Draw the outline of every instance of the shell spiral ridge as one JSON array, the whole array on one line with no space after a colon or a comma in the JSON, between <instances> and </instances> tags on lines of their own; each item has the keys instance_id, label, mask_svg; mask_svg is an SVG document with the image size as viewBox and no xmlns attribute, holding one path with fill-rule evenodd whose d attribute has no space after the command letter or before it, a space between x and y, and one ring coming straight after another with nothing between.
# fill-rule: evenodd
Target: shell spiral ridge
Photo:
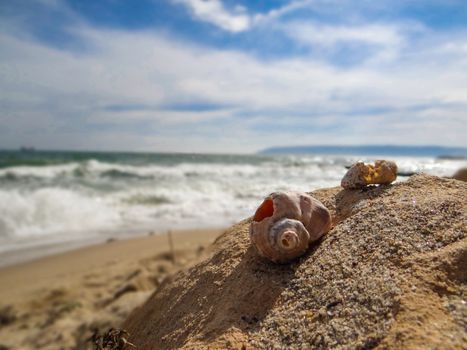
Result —
<instances>
[{"instance_id":1,"label":"shell spiral ridge","mask_svg":"<svg viewBox=\"0 0 467 350\"><path fill-rule=\"evenodd\" d=\"M259 254L275 262L286 262L294 259L304 254L308 248L310 243L319 239L322 235L328 231L331 225L331 218L328 210L323 204L311 196L305 193L289 192L275 192L268 196L258 208L253 216L250 228L250 238L252 243L255 247Z\"/></svg>"}]
</instances>

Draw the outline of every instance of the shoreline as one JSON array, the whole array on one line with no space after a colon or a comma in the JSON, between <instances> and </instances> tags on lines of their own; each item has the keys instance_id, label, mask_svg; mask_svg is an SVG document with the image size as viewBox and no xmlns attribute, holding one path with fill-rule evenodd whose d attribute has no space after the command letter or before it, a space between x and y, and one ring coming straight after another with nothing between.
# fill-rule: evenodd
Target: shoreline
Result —
<instances>
[{"instance_id":1,"label":"shoreline","mask_svg":"<svg viewBox=\"0 0 467 350\"><path fill-rule=\"evenodd\" d=\"M22 245L10 250L0 252L0 269L34 261L46 257L56 255L111 242L124 241L153 236L167 236L167 232L171 231L174 234L186 232L211 231L222 230L222 228L216 227L202 227L197 229L187 228L164 230L159 231L149 230L130 232L115 231L114 234L108 233L98 236L97 235L84 238L78 238L59 241L50 240L43 243L39 243L28 245Z\"/></svg>"},{"instance_id":2,"label":"shoreline","mask_svg":"<svg viewBox=\"0 0 467 350\"><path fill-rule=\"evenodd\" d=\"M152 255L165 253L169 251L168 235L163 233L122 239L115 239L65 250L8 265L0 266L0 298L5 303L5 298L10 291L18 296L23 289L31 289L44 285L38 280L53 280L59 276L65 276L77 279L80 275L88 273L90 269L97 268L113 263L131 263ZM197 249L200 245L204 247L210 244L224 229L192 229L190 230L172 230L173 243L175 252L183 256L187 250ZM10 289L15 286L14 290Z\"/></svg>"}]
</instances>

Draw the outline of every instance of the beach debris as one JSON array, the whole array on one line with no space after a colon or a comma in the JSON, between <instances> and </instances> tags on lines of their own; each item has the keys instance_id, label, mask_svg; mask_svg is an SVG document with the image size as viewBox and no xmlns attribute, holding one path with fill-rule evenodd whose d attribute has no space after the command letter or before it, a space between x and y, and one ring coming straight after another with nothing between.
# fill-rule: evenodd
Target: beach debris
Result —
<instances>
[{"instance_id":1,"label":"beach debris","mask_svg":"<svg viewBox=\"0 0 467 350\"><path fill-rule=\"evenodd\" d=\"M259 206L254 215L250 227L250 238L252 243L260 255L269 259L274 262L284 263L292 260L304 254L308 248L309 244L317 240L331 228L331 217L327 208L319 201L306 193L290 192L274 192L264 199L263 203Z\"/></svg>"},{"instance_id":2,"label":"beach debris","mask_svg":"<svg viewBox=\"0 0 467 350\"><path fill-rule=\"evenodd\" d=\"M95 345L95 350L123 350L131 348L135 348L137 347L126 339L130 335L126 330L117 328L110 328L106 333L100 334L99 333L98 329L95 329L92 336L88 339Z\"/></svg>"},{"instance_id":3,"label":"beach debris","mask_svg":"<svg viewBox=\"0 0 467 350\"><path fill-rule=\"evenodd\" d=\"M169 245L170 252L172 264L173 262L174 266L176 262L175 257L174 243L173 242L172 231L170 230L168 230L167 233Z\"/></svg>"},{"instance_id":4,"label":"beach debris","mask_svg":"<svg viewBox=\"0 0 467 350\"><path fill-rule=\"evenodd\" d=\"M16 311L14 309L12 305L8 305L0 308L0 329L2 326L6 326L16 321L17 317Z\"/></svg>"},{"instance_id":5,"label":"beach debris","mask_svg":"<svg viewBox=\"0 0 467 350\"><path fill-rule=\"evenodd\" d=\"M397 167L396 162L384 160L377 160L374 165L370 164L365 164L362 162L358 162L353 164L341 180L341 186L345 189L360 189L372 184L391 184L397 177Z\"/></svg>"}]
</instances>

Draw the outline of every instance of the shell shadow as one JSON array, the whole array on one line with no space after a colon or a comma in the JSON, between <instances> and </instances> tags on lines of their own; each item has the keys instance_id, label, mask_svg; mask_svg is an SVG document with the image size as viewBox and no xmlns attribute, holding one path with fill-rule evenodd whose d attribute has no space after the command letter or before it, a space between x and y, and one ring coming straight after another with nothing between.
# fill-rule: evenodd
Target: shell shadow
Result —
<instances>
[{"instance_id":1,"label":"shell shadow","mask_svg":"<svg viewBox=\"0 0 467 350\"><path fill-rule=\"evenodd\" d=\"M217 320L207 325L202 341L210 342L231 328L236 328L245 333L258 328L260 321L264 319L279 297L284 289L289 285L289 281L294 278L296 269L299 265L298 261L287 264L275 264L259 256L251 245L246 251L239 263L219 285L211 290L211 300L213 304L206 318Z\"/></svg>"},{"instance_id":2,"label":"shell shadow","mask_svg":"<svg viewBox=\"0 0 467 350\"><path fill-rule=\"evenodd\" d=\"M275 264L259 256L252 246L240 244L236 253L220 250L209 259L186 272L189 277L190 284L182 283L187 280L181 275L177 278L180 283L167 281L167 288L161 287L161 292L155 292L148 301L131 315L123 325L131 334L129 340L141 349L175 349L181 347L188 342L211 342L233 331L237 334L245 334L258 328L260 323L276 303L282 292L289 284L300 264L300 260L284 265ZM198 333L196 339L192 339L193 333Z\"/></svg>"}]
</instances>

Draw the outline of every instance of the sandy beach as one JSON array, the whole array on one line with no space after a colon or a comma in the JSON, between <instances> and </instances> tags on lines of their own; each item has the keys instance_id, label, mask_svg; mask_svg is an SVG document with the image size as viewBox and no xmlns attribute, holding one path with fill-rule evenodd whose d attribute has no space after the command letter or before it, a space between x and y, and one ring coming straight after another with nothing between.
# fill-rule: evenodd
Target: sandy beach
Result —
<instances>
[{"instance_id":1,"label":"sandy beach","mask_svg":"<svg viewBox=\"0 0 467 350\"><path fill-rule=\"evenodd\" d=\"M409 1L294 0L266 1L194 0L138 1L0 0L0 311L0 350L467 350L467 40L467 0Z\"/></svg>"},{"instance_id":2,"label":"sandy beach","mask_svg":"<svg viewBox=\"0 0 467 350\"><path fill-rule=\"evenodd\" d=\"M45 257L27 262L0 268L0 349L49 349L70 348L85 349L92 348L88 340L94 328L101 330L111 327L117 327L133 308L142 303L164 280L168 276L181 269L192 265L209 254L208 246L223 231L219 229L174 231L172 234L175 257L174 263L170 252L168 235L153 235L125 240L116 240Z\"/></svg>"},{"instance_id":3,"label":"sandy beach","mask_svg":"<svg viewBox=\"0 0 467 350\"><path fill-rule=\"evenodd\" d=\"M444 349L461 349L465 339L465 267L466 260L465 203L465 182L425 175L415 175L405 182L357 190L344 190L339 187L318 190L311 194L330 210L334 227L303 256L287 264L275 264L259 256L249 241L249 218L225 230L189 230L124 240L115 240L6 267L0 268L0 349L101 349L92 344L92 337L107 334L112 327L128 331L122 335L139 349L258 349L282 348L299 349L312 347L319 349L419 349L433 347Z\"/></svg>"}]
</instances>

